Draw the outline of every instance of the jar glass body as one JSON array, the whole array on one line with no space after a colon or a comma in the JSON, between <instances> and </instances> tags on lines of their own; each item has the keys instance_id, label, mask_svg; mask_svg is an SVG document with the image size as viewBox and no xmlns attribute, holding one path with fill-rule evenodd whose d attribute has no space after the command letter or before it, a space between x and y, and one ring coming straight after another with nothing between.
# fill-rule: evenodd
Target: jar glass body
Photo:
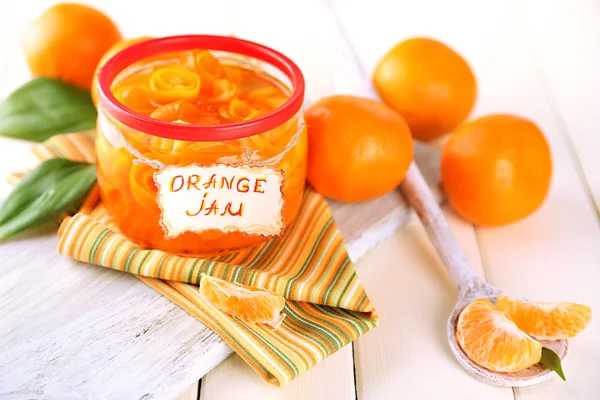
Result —
<instances>
[{"instance_id":1,"label":"jar glass body","mask_svg":"<svg viewBox=\"0 0 600 400\"><path fill-rule=\"evenodd\" d=\"M208 167L221 164L236 166L265 167L281 171L284 178L281 190L283 201L281 213L284 230L292 224L301 206L306 181L307 136L301 109L288 119L274 128L245 137L220 140L179 140L156 136L145 131L143 122L135 127L120 121L100 101L96 141L98 180L102 200L118 229L131 240L141 246L184 255L208 254L234 250L263 242L271 238L260 234L250 234L240 231L227 232L215 229L198 232L188 231L174 238L167 238L161 224L161 210L157 202L157 187L153 178L156 168L140 159L139 155L148 160L155 160L166 166L198 165ZM260 68L260 62L248 63L248 57L228 53L222 62L246 64L250 68Z\"/></svg>"}]
</instances>

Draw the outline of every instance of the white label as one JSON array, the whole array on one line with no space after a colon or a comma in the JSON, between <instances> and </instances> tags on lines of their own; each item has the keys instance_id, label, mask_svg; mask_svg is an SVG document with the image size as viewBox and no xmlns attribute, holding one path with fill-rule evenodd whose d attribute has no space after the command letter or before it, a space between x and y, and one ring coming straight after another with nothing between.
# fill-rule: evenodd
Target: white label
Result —
<instances>
[{"instance_id":1,"label":"white label","mask_svg":"<svg viewBox=\"0 0 600 400\"><path fill-rule=\"evenodd\" d=\"M273 236L281 234L283 226L281 212L283 204L282 188L283 176L281 172L273 169L238 166L219 165L208 167L191 165L187 166L169 166L155 173L154 178L158 188L157 202L161 210L161 224L167 238L173 238L185 232L201 232L214 229L226 232L242 232L267 236Z\"/></svg>"}]
</instances>

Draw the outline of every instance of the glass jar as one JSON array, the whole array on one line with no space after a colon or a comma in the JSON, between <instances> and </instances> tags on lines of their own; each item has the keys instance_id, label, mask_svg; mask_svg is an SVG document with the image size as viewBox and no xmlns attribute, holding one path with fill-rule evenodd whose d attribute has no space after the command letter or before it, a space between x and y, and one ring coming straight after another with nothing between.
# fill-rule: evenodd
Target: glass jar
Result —
<instances>
[{"instance_id":1,"label":"glass jar","mask_svg":"<svg viewBox=\"0 0 600 400\"><path fill-rule=\"evenodd\" d=\"M115 55L100 70L98 87L100 99L96 141L98 180L103 203L120 231L138 245L184 255L194 255L229 251L256 244L281 235L293 222L302 204L306 175L307 137L302 111L305 83L300 69L285 56L264 46L235 38L203 35L190 35L155 39L136 44ZM224 65L263 74L284 85L289 97L274 110L258 117L230 123L210 124L187 124L154 119L142 112L134 111L118 101L113 92L115 86L130 73L134 72L140 60L152 60L153 65L162 62L187 64L188 60L184 57L169 59L169 54L186 54L197 49L209 50Z\"/></svg>"}]
</instances>

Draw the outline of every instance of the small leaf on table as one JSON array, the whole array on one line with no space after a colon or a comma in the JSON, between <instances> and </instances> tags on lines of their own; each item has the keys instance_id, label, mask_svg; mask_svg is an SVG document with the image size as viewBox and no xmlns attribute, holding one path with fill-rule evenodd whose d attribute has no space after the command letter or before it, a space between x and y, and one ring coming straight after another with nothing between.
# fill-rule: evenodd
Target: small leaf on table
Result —
<instances>
[{"instance_id":1,"label":"small leaf on table","mask_svg":"<svg viewBox=\"0 0 600 400\"><path fill-rule=\"evenodd\" d=\"M562 369L561 359L555 352L548 348L544 347L542 349L542 354L540 362L543 365L554 371L558 375L566 382L566 379Z\"/></svg>"},{"instance_id":2,"label":"small leaf on table","mask_svg":"<svg viewBox=\"0 0 600 400\"><path fill-rule=\"evenodd\" d=\"M94 128L97 114L89 92L60 80L38 77L22 86L0 103L0 135L30 141L41 142L57 134L85 131Z\"/></svg>"},{"instance_id":3,"label":"small leaf on table","mask_svg":"<svg viewBox=\"0 0 600 400\"><path fill-rule=\"evenodd\" d=\"M28 228L37 226L69 209L75 203L79 201L84 197L96 180L96 170L93 164L77 162L60 158L55 158L46 161L24 176L7 198L0 206L0 241L23 231Z\"/></svg>"}]
</instances>

